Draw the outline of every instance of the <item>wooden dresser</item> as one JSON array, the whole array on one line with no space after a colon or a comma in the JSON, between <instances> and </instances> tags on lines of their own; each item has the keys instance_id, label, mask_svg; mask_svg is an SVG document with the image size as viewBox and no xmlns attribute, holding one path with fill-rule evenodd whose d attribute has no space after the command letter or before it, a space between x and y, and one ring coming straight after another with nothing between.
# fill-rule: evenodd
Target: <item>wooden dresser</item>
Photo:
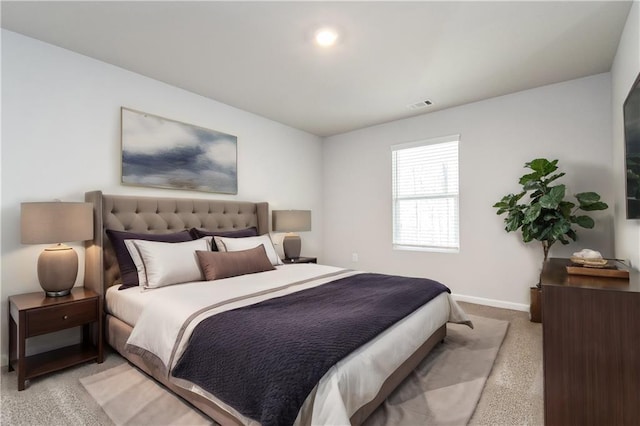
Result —
<instances>
[{"instance_id":1,"label":"wooden dresser","mask_svg":"<svg viewBox=\"0 0 640 426\"><path fill-rule=\"evenodd\" d=\"M567 259L552 258L545 263L542 276L542 311L543 331L545 424L549 426L560 425L640 425L640 276L632 270L629 280L618 278L604 278L566 274Z\"/></svg>"}]
</instances>

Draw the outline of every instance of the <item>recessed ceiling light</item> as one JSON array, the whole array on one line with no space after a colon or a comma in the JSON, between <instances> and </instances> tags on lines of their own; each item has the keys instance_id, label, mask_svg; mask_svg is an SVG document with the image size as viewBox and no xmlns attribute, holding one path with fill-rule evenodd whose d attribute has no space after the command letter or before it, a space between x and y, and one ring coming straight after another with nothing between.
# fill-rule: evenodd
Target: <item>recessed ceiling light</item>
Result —
<instances>
[{"instance_id":1,"label":"recessed ceiling light","mask_svg":"<svg viewBox=\"0 0 640 426\"><path fill-rule=\"evenodd\" d=\"M315 33L315 40L318 45L324 47L329 47L335 44L338 38L338 33L334 29L328 28L322 28Z\"/></svg>"}]
</instances>

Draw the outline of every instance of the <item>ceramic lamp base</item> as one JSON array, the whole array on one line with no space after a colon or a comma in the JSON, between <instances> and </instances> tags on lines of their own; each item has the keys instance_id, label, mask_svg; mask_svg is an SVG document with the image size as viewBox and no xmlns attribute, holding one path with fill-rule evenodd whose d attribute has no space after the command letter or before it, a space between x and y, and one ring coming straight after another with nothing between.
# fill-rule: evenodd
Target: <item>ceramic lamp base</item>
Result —
<instances>
[{"instance_id":1,"label":"ceramic lamp base","mask_svg":"<svg viewBox=\"0 0 640 426\"><path fill-rule=\"evenodd\" d=\"M76 252L71 247L61 244L45 249L38 258L38 276L40 284L48 297L58 297L68 295L76 280L78 269L78 257Z\"/></svg>"},{"instance_id":2,"label":"ceramic lamp base","mask_svg":"<svg viewBox=\"0 0 640 426\"><path fill-rule=\"evenodd\" d=\"M295 235L286 235L283 240L283 249L286 259L296 259L300 257L301 247L301 240L299 236Z\"/></svg>"}]
</instances>

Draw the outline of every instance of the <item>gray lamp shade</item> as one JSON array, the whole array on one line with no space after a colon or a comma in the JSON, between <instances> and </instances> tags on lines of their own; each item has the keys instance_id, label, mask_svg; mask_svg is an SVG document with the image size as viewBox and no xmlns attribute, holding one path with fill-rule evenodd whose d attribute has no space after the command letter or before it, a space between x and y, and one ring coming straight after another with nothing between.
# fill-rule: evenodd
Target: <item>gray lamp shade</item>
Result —
<instances>
[{"instance_id":1,"label":"gray lamp shade","mask_svg":"<svg viewBox=\"0 0 640 426\"><path fill-rule=\"evenodd\" d=\"M21 240L23 244L40 244L57 243L89 240L93 238L93 207L91 203L77 202L32 202L21 204Z\"/></svg>"},{"instance_id":2,"label":"gray lamp shade","mask_svg":"<svg viewBox=\"0 0 640 426\"><path fill-rule=\"evenodd\" d=\"M274 232L302 232L311 230L311 212L308 210L274 210L272 213L272 227ZM299 236L295 235L286 235L283 240L283 249L286 259L296 259L300 257L301 245L301 240Z\"/></svg>"},{"instance_id":3,"label":"gray lamp shade","mask_svg":"<svg viewBox=\"0 0 640 426\"><path fill-rule=\"evenodd\" d=\"M78 270L78 256L74 249L61 243L65 242L89 240L93 238L93 207L91 203L71 202L35 202L33 203L21 203L21 239L23 244L38 244L57 243L56 246L46 248L39 257L37 271L40 284L47 296L55 297L68 295L75 283Z\"/></svg>"},{"instance_id":4,"label":"gray lamp shade","mask_svg":"<svg viewBox=\"0 0 640 426\"><path fill-rule=\"evenodd\" d=\"M280 232L296 232L311 231L311 210L274 210L272 213L272 225L273 231Z\"/></svg>"}]
</instances>

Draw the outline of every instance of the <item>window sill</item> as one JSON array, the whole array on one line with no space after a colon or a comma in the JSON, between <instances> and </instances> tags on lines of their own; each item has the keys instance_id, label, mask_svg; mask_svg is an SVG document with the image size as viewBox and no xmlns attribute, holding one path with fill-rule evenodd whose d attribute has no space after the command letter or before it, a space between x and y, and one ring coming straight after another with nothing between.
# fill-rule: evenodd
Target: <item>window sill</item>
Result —
<instances>
[{"instance_id":1,"label":"window sill","mask_svg":"<svg viewBox=\"0 0 640 426\"><path fill-rule=\"evenodd\" d=\"M460 252L459 248L453 248L431 247L416 246L395 244L393 246L393 250L406 251L434 252L439 253L447 253L456 254Z\"/></svg>"}]
</instances>

